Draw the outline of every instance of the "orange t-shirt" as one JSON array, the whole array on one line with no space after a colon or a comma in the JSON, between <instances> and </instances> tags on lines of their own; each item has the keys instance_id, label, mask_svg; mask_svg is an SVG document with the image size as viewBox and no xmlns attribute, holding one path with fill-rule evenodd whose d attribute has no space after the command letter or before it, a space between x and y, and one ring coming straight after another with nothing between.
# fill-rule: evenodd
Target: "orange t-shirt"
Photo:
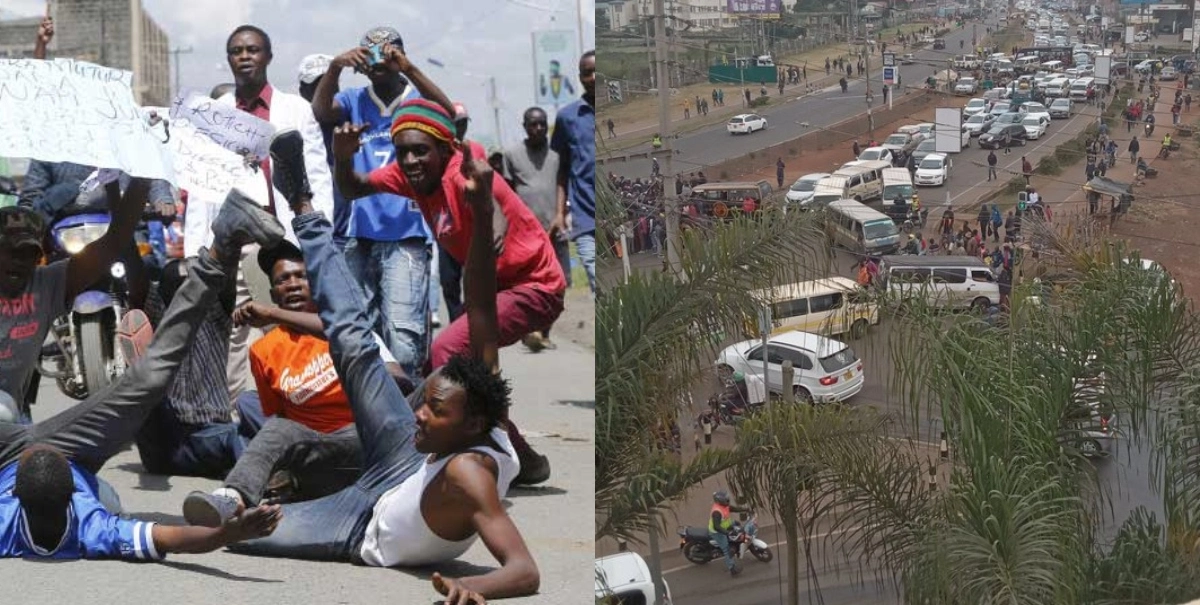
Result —
<instances>
[{"instance_id":1,"label":"orange t-shirt","mask_svg":"<svg viewBox=\"0 0 1200 605\"><path fill-rule=\"evenodd\" d=\"M323 433L333 432L353 422L352 410L335 369L327 341L313 336L301 334L279 325L252 345L249 354L252 372L257 386L263 412L267 416L274 415L292 420Z\"/></svg>"}]
</instances>

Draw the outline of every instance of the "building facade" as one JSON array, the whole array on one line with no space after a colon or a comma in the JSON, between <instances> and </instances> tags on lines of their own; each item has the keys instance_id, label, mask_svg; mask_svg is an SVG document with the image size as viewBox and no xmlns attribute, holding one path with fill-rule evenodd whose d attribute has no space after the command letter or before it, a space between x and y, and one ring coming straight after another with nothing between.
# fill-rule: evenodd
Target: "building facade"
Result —
<instances>
[{"instance_id":1,"label":"building facade","mask_svg":"<svg viewBox=\"0 0 1200 605\"><path fill-rule=\"evenodd\" d=\"M739 26L737 17L727 12L727 0L665 0L664 8L667 15L691 24L689 31L711 31ZM608 18L610 29L618 31L631 26L644 27L645 19L653 16L653 0L598 0L597 10L603 11Z\"/></svg>"},{"instance_id":2,"label":"building facade","mask_svg":"<svg viewBox=\"0 0 1200 605\"><path fill-rule=\"evenodd\" d=\"M134 98L141 105L168 106L171 99L169 48L169 39L158 24L144 11L139 0L59 0L51 4L51 13L55 21L55 36L48 50L48 57L73 58L134 72ZM16 58L32 56L40 17L0 21L0 57Z\"/></svg>"}]
</instances>

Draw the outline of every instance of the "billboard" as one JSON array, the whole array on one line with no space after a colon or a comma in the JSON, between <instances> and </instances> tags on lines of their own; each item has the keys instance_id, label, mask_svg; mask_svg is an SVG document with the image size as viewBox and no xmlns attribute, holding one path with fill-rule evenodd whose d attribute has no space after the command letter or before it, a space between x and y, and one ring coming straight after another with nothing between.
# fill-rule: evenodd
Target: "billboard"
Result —
<instances>
[{"instance_id":1,"label":"billboard","mask_svg":"<svg viewBox=\"0 0 1200 605\"><path fill-rule=\"evenodd\" d=\"M1095 59L1095 69L1094 76L1096 84L1106 85L1111 83L1111 74L1112 56L1097 56Z\"/></svg>"},{"instance_id":2,"label":"billboard","mask_svg":"<svg viewBox=\"0 0 1200 605\"><path fill-rule=\"evenodd\" d=\"M532 34L535 77L535 104L544 107L552 106L556 108L575 101L582 93L582 88L575 79L578 73L578 64L579 58L576 48L576 33L565 29L555 31L539 31Z\"/></svg>"},{"instance_id":3,"label":"billboard","mask_svg":"<svg viewBox=\"0 0 1200 605\"><path fill-rule=\"evenodd\" d=\"M959 153L962 149L962 134L961 109L954 107L947 108L938 106L935 110L935 152L940 153Z\"/></svg>"},{"instance_id":4,"label":"billboard","mask_svg":"<svg viewBox=\"0 0 1200 605\"><path fill-rule=\"evenodd\" d=\"M778 17L782 11L782 0L727 0L727 12L731 14L773 16Z\"/></svg>"}]
</instances>

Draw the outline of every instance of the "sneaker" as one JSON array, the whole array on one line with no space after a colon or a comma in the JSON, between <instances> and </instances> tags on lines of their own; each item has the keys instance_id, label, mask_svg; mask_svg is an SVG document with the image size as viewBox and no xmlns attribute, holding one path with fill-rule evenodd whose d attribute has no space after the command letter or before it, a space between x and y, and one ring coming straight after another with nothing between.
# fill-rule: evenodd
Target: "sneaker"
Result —
<instances>
[{"instance_id":1,"label":"sneaker","mask_svg":"<svg viewBox=\"0 0 1200 605\"><path fill-rule=\"evenodd\" d=\"M240 259L242 248L248 244L256 243L267 249L277 246L284 237L285 231L278 219L237 188L233 188L226 197L211 228L214 235L214 243L220 252Z\"/></svg>"},{"instance_id":2,"label":"sneaker","mask_svg":"<svg viewBox=\"0 0 1200 605\"><path fill-rule=\"evenodd\" d=\"M242 504L235 499L227 496L210 494L199 491L193 491L188 495L183 504L183 516L190 525L216 528L222 526L225 521L234 517Z\"/></svg>"},{"instance_id":3,"label":"sneaker","mask_svg":"<svg viewBox=\"0 0 1200 605\"><path fill-rule=\"evenodd\" d=\"M533 353L537 353L546 348L544 341L540 334L535 332L526 335L522 339L522 343Z\"/></svg>"},{"instance_id":4,"label":"sneaker","mask_svg":"<svg viewBox=\"0 0 1200 605\"><path fill-rule=\"evenodd\" d=\"M539 454L531 449L518 453L520 471L513 481L514 486L530 486L545 482L550 476L550 465L547 457Z\"/></svg>"},{"instance_id":5,"label":"sneaker","mask_svg":"<svg viewBox=\"0 0 1200 605\"><path fill-rule=\"evenodd\" d=\"M303 198L312 198L312 193L308 179L304 162L304 142L301 134L296 129L284 129L274 136L270 145L272 181L274 186L291 205Z\"/></svg>"},{"instance_id":6,"label":"sneaker","mask_svg":"<svg viewBox=\"0 0 1200 605\"><path fill-rule=\"evenodd\" d=\"M117 341L126 367L133 366L144 353L153 337L153 328L147 316L141 309L131 309L121 318L117 331Z\"/></svg>"}]
</instances>

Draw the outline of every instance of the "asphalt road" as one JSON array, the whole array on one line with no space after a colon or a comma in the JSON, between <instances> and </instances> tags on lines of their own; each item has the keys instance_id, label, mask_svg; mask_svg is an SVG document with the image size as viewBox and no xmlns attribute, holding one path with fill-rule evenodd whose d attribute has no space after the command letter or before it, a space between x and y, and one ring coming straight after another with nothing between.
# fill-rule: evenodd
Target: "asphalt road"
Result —
<instances>
[{"instance_id":1,"label":"asphalt road","mask_svg":"<svg viewBox=\"0 0 1200 605\"><path fill-rule=\"evenodd\" d=\"M749 135L732 135L727 132L723 123L680 136L671 143L677 152L673 159L675 171L692 171L746 155L751 152L788 141L818 128L843 121L867 110L865 98L866 82L860 78L851 81L846 94L836 85L801 98L802 88L784 89L786 102L763 109L761 113L768 121L768 128ZM906 94L919 94L924 80L935 72L946 68L947 60L962 52L957 48L960 40L971 46L971 27L951 31L946 37L946 49L935 51L930 48L914 51L916 63L899 67L902 80L911 92ZM605 164L604 169L629 178L650 176L650 162L646 158ZM871 88L877 105L881 99L881 59L877 51L871 58ZM739 102L736 87L727 87L727 103ZM617 155L649 151L649 144L622 151ZM897 52L897 62L906 51L889 43L889 52ZM758 87L750 83L752 93L756 93ZM776 95L777 91L769 87L769 93ZM810 127L802 127L800 123L809 123Z\"/></svg>"},{"instance_id":2,"label":"asphalt road","mask_svg":"<svg viewBox=\"0 0 1200 605\"><path fill-rule=\"evenodd\" d=\"M319 562L251 557L220 551L201 555L170 555L165 562L140 564L117 561L6 561L0 565L0 583L11 601L31 604L167 602L222 605L251 603L356 604L399 603L416 605L438 602L428 579L435 569L381 569L334 562ZM498 601L503 603L551 605L580 602L581 596L591 594L594 508L594 351L562 340L556 350L531 355L519 345L502 350L501 365L513 388L513 417L536 449L550 458L553 477L540 488L511 490L504 502L540 567L541 593L532 597ZM182 524L181 503L189 490L210 491L219 485L216 481L186 477L155 476L143 473L136 451L129 449L112 458L99 474L117 489L126 511L139 519ZM461 558L440 571L448 577L483 573L498 566L480 541ZM34 408L35 420L42 420L72 405L47 379L40 387L40 401Z\"/></svg>"}]
</instances>

